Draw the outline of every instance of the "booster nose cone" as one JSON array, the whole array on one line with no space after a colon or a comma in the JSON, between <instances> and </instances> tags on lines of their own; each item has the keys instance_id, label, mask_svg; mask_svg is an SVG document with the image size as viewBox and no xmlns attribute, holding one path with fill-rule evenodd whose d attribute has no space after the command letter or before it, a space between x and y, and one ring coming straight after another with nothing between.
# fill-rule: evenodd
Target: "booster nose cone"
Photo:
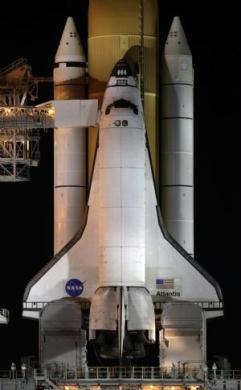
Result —
<instances>
[{"instance_id":1,"label":"booster nose cone","mask_svg":"<svg viewBox=\"0 0 241 390\"><path fill-rule=\"evenodd\" d=\"M76 62L85 63L86 61L84 53L78 32L72 17L68 17L65 26L60 42L55 58L55 63L72 62Z\"/></svg>"},{"instance_id":2,"label":"booster nose cone","mask_svg":"<svg viewBox=\"0 0 241 390\"><path fill-rule=\"evenodd\" d=\"M164 51L164 55L191 55L191 53L184 31L181 22L180 18L177 16L175 16L172 23L166 42Z\"/></svg>"},{"instance_id":3,"label":"booster nose cone","mask_svg":"<svg viewBox=\"0 0 241 390\"><path fill-rule=\"evenodd\" d=\"M132 72L129 65L127 61L123 59L120 59L115 65L112 71L111 76L118 78L121 77L121 78L131 76L133 76Z\"/></svg>"}]
</instances>

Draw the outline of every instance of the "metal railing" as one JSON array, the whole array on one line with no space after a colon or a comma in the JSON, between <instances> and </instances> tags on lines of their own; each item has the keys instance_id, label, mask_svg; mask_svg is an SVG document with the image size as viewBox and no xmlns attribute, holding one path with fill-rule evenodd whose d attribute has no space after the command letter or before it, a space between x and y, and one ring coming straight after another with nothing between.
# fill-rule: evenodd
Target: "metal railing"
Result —
<instances>
[{"instance_id":1,"label":"metal railing","mask_svg":"<svg viewBox=\"0 0 241 390\"><path fill-rule=\"evenodd\" d=\"M0 106L0 129L9 129L15 128L19 129L23 128L26 129L41 128L45 129L54 127L54 110L49 108L40 108L32 106L11 106L13 107Z\"/></svg>"},{"instance_id":2,"label":"metal railing","mask_svg":"<svg viewBox=\"0 0 241 390\"><path fill-rule=\"evenodd\" d=\"M67 381L90 380L94 381L103 380L109 380L109 381L117 379L137 381L163 381L163 380L172 382L179 381L195 381L202 382L204 379L204 372L200 369L188 369L180 371L171 367L130 367L132 366L125 367L121 366L111 367L84 367L75 369L67 368L52 364L48 366L43 370L34 369L34 376L36 379L45 377L55 381Z\"/></svg>"},{"instance_id":3,"label":"metal railing","mask_svg":"<svg viewBox=\"0 0 241 390\"><path fill-rule=\"evenodd\" d=\"M206 383L211 385L219 382L228 384L229 381L235 381L239 384L241 377L241 370L219 370L215 371L211 370L206 371L190 369L185 372L174 372L172 368L168 367L91 367L72 369L52 365L44 369L26 369L26 371L20 370L10 370L0 371L0 382L17 380L21 381L28 380L33 380L37 383L44 383L50 381L54 384L58 385L67 383L76 384L89 384L87 383L97 384L134 383L145 384L158 383L167 385L188 384L201 385Z\"/></svg>"},{"instance_id":4,"label":"metal railing","mask_svg":"<svg viewBox=\"0 0 241 390\"><path fill-rule=\"evenodd\" d=\"M19 379L24 379L24 375L22 371L20 370L18 370L14 371L14 372L9 369L10 370L0 370L0 379L4 379L9 380L14 379L12 380Z\"/></svg>"},{"instance_id":5,"label":"metal railing","mask_svg":"<svg viewBox=\"0 0 241 390\"><path fill-rule=\"evenodd\" d=\"M61 301L55 301L54 303L48 302L23 302L23 310L30 311L39 311L43 309L46 305L50 304L54 304L55 306L59 304L60 305L62 304ZM90 302L86 301L87 302L83 301L85 302L81 302L81 307L84 309L89 309L90 307Z\"/></svg>"},{"instance_id":6,"label":"metal railing","mask_svg":"<svg viewBox=\"0 0 241 390\"><path fill-rule=\"evenodd\" d=\"M198 305L204 309L216 309L214 310L222 309L223 307L223 302L218 301L214 302L203 302L199 301L201 302L190 302L188 303L193 303ZM23 309L27 310L31 310L34 311L42 309L43 307L49 303L50 302L23 302ZM177 302L172 302L172 304L179 304L177 305L183 304L187 304L187 302L175 301ZM160 302L156 302L156 300L154 303L155 305L160 304Z\"/></svg>"},{"instance_id":7,"label":"metal railing","mask_svg":"<svg viewBox=\"0 0 241 390\"><path fill-rule=\"evenodd\" d=\"M240 380L241 378L241 370L215 370L215 372L212 370L208 370L208 374L207 376L209 380L214 380L212 379L221 380Z\"/></svg>"}]
</instances>

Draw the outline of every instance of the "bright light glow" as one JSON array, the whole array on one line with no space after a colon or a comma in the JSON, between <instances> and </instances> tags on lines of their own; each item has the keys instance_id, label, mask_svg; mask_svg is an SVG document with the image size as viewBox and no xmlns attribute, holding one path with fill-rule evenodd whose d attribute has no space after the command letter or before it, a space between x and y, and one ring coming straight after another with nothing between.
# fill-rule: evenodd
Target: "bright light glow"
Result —
<instances>
[{"instance_id":1,"label":"bright light glow","mask_svg":"<svg viewBox=\"0 0 241 390\"><path fill-rule=\"evenodd\" d=\"M49 110L48 108L48 113L50 116L54 116L55 111L54 108L50 108Z\"/></svg>"}]
</instances>

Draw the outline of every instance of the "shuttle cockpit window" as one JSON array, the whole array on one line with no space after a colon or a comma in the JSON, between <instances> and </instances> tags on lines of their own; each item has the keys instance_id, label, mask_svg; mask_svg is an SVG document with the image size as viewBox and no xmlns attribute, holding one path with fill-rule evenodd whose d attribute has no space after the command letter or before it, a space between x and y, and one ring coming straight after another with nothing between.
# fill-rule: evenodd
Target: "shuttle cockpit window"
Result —
<instances>
[{"instance_id":1,"label":"shuttle cockpit window","mask_svg":"<svg viewBox=\"0 0 241 390\"><path fill-rule=\"evenodd\" d=\"M119 99L106 107L105 114L108 115L113 107L116 108L131 108L136 115L138 115L138 109L137 105L134 104L127 100L123 99Z\"/></svg>"}]
</instances>

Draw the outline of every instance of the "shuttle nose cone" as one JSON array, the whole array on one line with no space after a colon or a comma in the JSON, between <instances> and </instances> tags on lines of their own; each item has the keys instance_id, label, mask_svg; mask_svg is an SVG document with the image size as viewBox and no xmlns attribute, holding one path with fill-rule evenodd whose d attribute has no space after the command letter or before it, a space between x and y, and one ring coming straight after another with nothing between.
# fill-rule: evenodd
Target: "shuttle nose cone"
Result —
<instances>
[{"instance_id":1,"label":"shuttle nose cone","mask_svg":"<svg viewBox=\"0 0 241 390\"><path fill-rule=\"evenodd\" d=\"M55 58L55 63L68 62L76 62L85 63L86 61L84 53L78 32L72 17L68 17L65 26L60 42Z\"/></svg>"},{"instance_id":2,"label":"shuttle nose cone","mask_svg":"<svg viewBox=\"0 0 241 390\"><path fill-rule=\"evenodd\" d=\"M180 18L176 16L173 20L171 27L169 31L168 37L166 41L164 52L164 54L171 55L191 55L191 53L184 31L181 22Z\"/></svg>"},{"instance_id":3,"label":"shuttle nose cone","mask_svg":"<svg viewBox=\"0 0 241 390\"><path fill-rule=\"evenodd\" d=\"M124 77L133 76L132 72L129 65L127 61L123 59L120 59L115 65L112 71L111 76L118 78L119 77L123 78Z\"/></svg>"}]
</instances>

